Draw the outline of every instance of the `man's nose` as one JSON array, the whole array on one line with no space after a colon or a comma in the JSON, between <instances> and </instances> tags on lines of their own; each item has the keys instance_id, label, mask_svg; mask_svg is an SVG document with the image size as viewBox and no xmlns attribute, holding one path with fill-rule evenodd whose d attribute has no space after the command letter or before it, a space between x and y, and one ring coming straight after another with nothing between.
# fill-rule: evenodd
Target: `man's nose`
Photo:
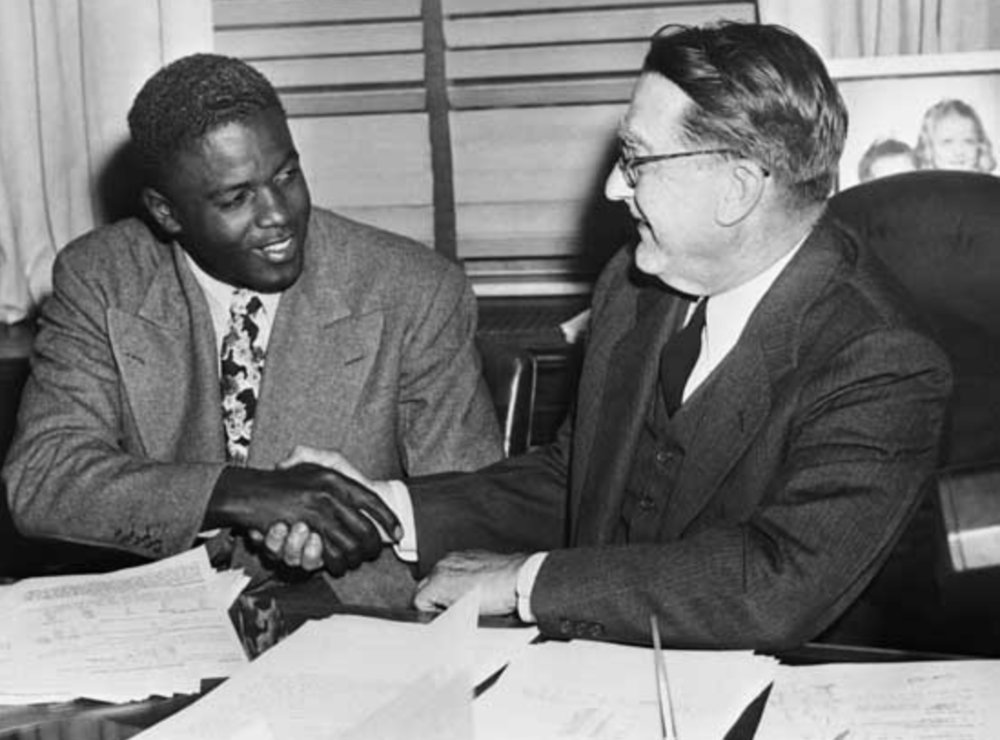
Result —
<instances>
[{"instance_id":1,"label":"man's nose","mask_svg":"<svg viewBox=\"0 0 1000 740\"><path fill-rule=\"evenodd\" d=\"M289 220L289 210L284 193L276 186L262 187L257 201L258 205L257 220L261 226L285 225Z\"/></svg>"},{"instance_id":2,"label":"man's nose","mask_svg":"<svg viewBox=\"0 0 1000 740\"><path fill-rule=\"evenodd\" d=\"M633 196L633 188L628 184L620 167L616 163L612 167L606 179L604 191L607 199L613 201L623 201Z\"/></svg>"}]
</instances>

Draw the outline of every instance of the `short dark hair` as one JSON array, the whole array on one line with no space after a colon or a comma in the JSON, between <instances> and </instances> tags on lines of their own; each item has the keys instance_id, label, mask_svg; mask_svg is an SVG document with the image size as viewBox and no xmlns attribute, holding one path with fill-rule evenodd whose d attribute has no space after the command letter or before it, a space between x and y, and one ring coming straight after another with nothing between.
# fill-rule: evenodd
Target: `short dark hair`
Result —
<instances>
[{"instance_id":1,"label":"short dark hair","mask_svg":"<svg viewBox=\"0 0 1000 740\"><path fill-rule=\"evenodd\" d=\"M158 184L179 151L211 130L230 122L244 120L263 110L277 109L285 112L273 85L256 69L239 59L215 54L198 53L183 57L163 67L148 79L135 98L128 115L133 151L147 181Z\"/></svg>"},{"instance_id":2,"label":"short dark hair","mask_svg":"<svg viewBox=\"0 0 1000 740\"><path fill-rule=\"evenodd\" d=\"M671 25L661 29L653 36L642 72L659 74L679 86L694 102L685 120L685 133L693 144L728 147L758 162L785 187L795 203L810 203L826 199L834 186L848 126L848 111L820 56L808 43L786 28L775 25L723 21L699 27Z\"/></svg>"}]
</instances>

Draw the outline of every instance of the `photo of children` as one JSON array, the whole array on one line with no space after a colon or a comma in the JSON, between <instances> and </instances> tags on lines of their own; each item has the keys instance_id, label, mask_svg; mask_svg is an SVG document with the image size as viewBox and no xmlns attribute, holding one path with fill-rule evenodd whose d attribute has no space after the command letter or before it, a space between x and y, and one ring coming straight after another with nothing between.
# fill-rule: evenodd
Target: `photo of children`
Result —
<instances>
[{"instance_id":1,"label":"photo of children","mask_svg":"<svg viewBox=\"0 0 1000 740\"><path fill-rule=\"evenodd\" d=\"M863 154L858 165L858 182L866 182L870 180L902 172L915 170L919 168L919 163L914 148L908 144L897 139L889 138L885 139L876 139Z\"/></svg>"},{"instance_id":2,"label":"photo of children","mask_svg":"<svg viewBox=\"0 0 1000 740\"><path fill-rule=\"evenodd\" d=\"M925 113L916 149L916 153L921 169L947 169L986 172L992 172L996 166L992 145L979 116L973 107L964 101L956 99L945 99L931 106Z\"/></svg>"},{"instance_id":3,"label":"photo of children","mask_svg":"<svg viewBox=\"0 0 1000 740\"><path fill-rule=\"evenodd\" d=\"M830 66L850 113L849 131L842 160L839 189L880 177L915 169L951 169L1000 174L992 142L1000 135L1000 53L976 54L975 68L962 68L969 60L961 54L833 60Z\"/></svg>"}]
</instances>

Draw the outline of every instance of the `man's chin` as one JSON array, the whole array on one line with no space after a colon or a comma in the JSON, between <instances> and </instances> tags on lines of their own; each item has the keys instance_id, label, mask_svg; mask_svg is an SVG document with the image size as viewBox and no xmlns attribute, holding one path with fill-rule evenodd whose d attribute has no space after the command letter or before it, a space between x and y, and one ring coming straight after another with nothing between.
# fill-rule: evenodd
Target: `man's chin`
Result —
<instances>
[{"instance_id":1,"label":"man's chin","mask_svg":"<svg viewBox=\"0 0 1000 740\"><path fill-rule=\"evenodd\" d=\"M254 276L247 286L252 290L261 293L280 293L292 287L302 275L302 265L299 261L285 265L274 266L270 269Z\"/></svg>"},{"instance_id":2,"label":"man's chin","mask_svg":"<svg viewBox=\"0 0 1000 740\"><path fill-rule=\"evenodd\" d=\"M658 248L654 245L648 244L645 240L641 240L636 247L634 258L637 269L646 274L656 277L660 277L665 271L667 267L666 260Z\"/></svg>"}]
</instances>

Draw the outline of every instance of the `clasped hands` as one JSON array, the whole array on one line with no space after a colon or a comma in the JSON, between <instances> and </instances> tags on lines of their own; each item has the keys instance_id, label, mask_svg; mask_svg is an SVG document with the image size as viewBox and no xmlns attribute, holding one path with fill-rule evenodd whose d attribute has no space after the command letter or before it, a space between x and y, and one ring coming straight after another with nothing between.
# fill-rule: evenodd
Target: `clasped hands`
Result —
<instances>
[{"instance_id":1,"label":"clasped hands","mask_svg":"<svg viewBox=\"0 0 1000 740\"><path fill-rule=\"evenodd\" d=\"M334 575L340 575L369 559L374 559L385 545L398 543L402 537L401 523L385 501L389 484L383 481L370 481L339 452L299 446L276 468L266 496L256 497L243 517L251 538L273 558L287 565L310 571L325 568ZM431 573L418 584L414 605L421 610L438 611L448 607L473 587L480 586L480 610L481 614L500 615L513 613L517 607L516 589L517 573L526 556L522 554L502 554L480 551L453 552L436 564ZM279 483L284 493L275 496L273 488ZM254 471L266 477L268 472Z\"/></svg>"},{"instance_id":2,"label":"clasped hands","mask_svg":"<svg viewBox=\"0 0 1000 740\"><path fill-rule=\"evenodd\" d=\"M306 457L304 448L297 448L290 457L271 470L231 467L225 468L216 483L206 517L207 527L228 526L247 532L252 541L262 546L274 557L290 566L313 570L323 567L337 576L378 555L385 543L398 542L402 535L402 528L396 516L374 489L376 485L365 479L338 453L321 453L328 460L334 460L340 465L336 469L322 460Z\"/></svg>"}]
</instances>

